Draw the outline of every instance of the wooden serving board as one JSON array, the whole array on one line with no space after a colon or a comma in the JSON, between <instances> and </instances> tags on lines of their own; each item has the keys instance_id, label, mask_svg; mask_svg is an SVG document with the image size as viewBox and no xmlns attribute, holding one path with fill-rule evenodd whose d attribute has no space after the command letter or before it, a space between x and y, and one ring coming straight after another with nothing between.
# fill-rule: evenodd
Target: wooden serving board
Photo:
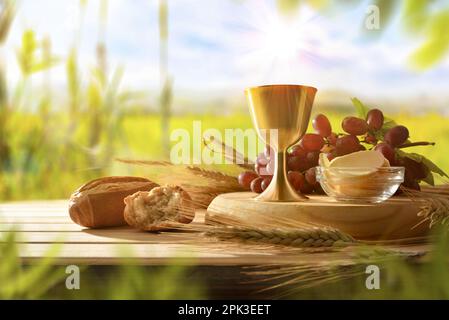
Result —
<instances>
[{"instance_id":1,"label":"wooden serving board","mask_svg":"<svg viewBox=\"0 0 449 320\"><path fill-rule=\"evenodd\" d=\"M333 227L349 234L358 239L376 240L400 239L424 236L428 233L430 226L426 223L420 223L423 218L416 216L420 210L420 204L405 197L395 197L379 204L355 204L339 202L327 196L310 196L310 200L303 202L262 202L254 200L255 193L245 192L221 194L214 199L207 209L206 223L219 223L228 219L237 219L253 225L258 222L267 223L276 226L278 220L280 224L290 221L319 224Z\"/></svg>"}]
</instances>

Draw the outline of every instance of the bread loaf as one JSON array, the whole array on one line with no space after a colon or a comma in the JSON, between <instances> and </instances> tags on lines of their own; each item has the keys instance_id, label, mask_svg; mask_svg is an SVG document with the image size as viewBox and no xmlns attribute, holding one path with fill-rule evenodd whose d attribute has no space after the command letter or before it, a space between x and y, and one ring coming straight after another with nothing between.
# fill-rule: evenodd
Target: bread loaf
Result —
<instances>
[{"instance_id":1,"label":"bread loaf","mask_svg":"<svg viewBox=\"0 0 449 320\"><path fill-rule=\"evenodd\" d=\"M127 223L135 228L147 231L159 231L174 228L182 224L190 223L194 219L195 209L191 199L187 192L177 186L163 186L154 188L148 192L138 192L125 198L126 206L124 212L124 216Z\"/></svg>"},{"instance_id":2,"label":"bread loaf","mask_svg":"<svg viewBox=\"0 0 449 320\"><path fill-rule=\"evenodd\" d=\"M120 176L116 177L106 177L93 180L82 186L72 194L69 204L69 211L71 219L76 223L82 226L91 228L112 227L126 225L124 218L124 209L125 207L124 198L139 191L149 191L159 185L145 178Z\"/></svg>"}]
</instances>

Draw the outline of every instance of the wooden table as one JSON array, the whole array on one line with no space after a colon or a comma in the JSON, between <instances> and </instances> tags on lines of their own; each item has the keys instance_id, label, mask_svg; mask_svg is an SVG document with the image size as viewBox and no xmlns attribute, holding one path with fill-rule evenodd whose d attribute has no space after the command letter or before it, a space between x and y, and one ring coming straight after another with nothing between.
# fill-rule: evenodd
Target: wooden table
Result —
<instances>
[{"instance_id":1,"label":"wooden table","mask_svg":"<svg viewBox=\"0 0 449 320\"><path fill-rule=\"evenodd\" d=\"M75 264L95 266L108 266L120 264L124 258L145 266L158 266L176 263L194 265L202 270L202 276L210 275L212 283L220 282L221 293L217 297L230 297L223 291L226 286L231 297L245 296L245 292L238 293L235 289L235 285L242 281L241 269L247 266L270 264L293 264L299 261L303 264L321 263L333 258L328 252L309 253L300 251L273 249L259 249L243 244L225 244L207 239L199 233L191 232L168 232L156 234L138 231L127 227L92 230L81 227L71 221L67 211L67 201L41 201L37 202L4 203L0 205L0 242L10 230L16 231L16 241L20 243L19 255L27 263L31 263L37 259L41 259L54 243L64 243L56 258L56 263L62 265ZM420 253L428 249L420 245L405 246L406 251ZM202 224L200 212L195 222ZM222 277L226 273L228 277Z\"/></svg>"}]
</instances>

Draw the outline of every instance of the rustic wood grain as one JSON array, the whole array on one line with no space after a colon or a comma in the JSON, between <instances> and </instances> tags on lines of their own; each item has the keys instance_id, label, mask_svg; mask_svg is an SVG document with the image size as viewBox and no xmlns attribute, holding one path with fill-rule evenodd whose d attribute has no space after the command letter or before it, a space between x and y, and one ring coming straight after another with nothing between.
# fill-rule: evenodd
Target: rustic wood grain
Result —
<instances>
[{"instance_id":1,"label":"rustic wood grain","mask_svg":"<svg viewBox=\"0 0 449 320\"><path fill-rule=\"evenodd\" d=\"M343 232L347 233L358 239L374 240L387 239L400 239L424 236L429 232L429 223L421 223L423 219L417 215L420 210L419 204L405 197L396 197L379 204L358 204L338 202L329 197L323 196L310 196L310 200L303 202L263 202L252 200L255 194L247 192L221 194L213 200L208 209L207 221L212 222L233 218L248 222L255 221L265 221L271 224L285 220L329 226L336 228Z\"/></svg>"},{"instance_id":2,"label":"rustic wood grain","mask_svg":"<svg viewBox=\"0 0 449 320\"><path fill-rule=\"evenodd\" d=\"M44 201L42 202L12 203L0 204L0 242L10 230L14 230L19 247L19 253L25 262L31 262L48 255L49 251L57 245L62 244L56 254L56 263L63 264L115 265L123 263L125 259L139 264L155 266L174 263L191 264L202 266L239 266L269 264L289 264L297 262L306 263L320 263L324 260L332 259L332 254L326 251L313 253L266 248L257 248L236 244L223 244L204 237L200 233L186 232L149 233L135 230L128 227L101 229L87 229L74 224L68 216L66 201ZM203 223L204 213L199 211L194 223ZM406 247L417 252L426 250L426 246Z\"/></svg>"}]
</instances>

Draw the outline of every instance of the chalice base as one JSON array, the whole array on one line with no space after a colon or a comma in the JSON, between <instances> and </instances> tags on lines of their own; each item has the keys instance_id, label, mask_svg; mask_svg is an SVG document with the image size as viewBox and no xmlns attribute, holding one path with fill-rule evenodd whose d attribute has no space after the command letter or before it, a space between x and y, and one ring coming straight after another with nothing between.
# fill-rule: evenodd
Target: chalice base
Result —
<instances>
[{"instance_id":1,"label":"chalice base","mask_svg":"<svg viewBox=\"0 0 449 320\"><path fill-rule=\"evenodd\" d=\"M294 189L289 186L291 185L286 185L278 184L273 181L264 192L253 198L257 201L274 202L296 202L305 201L309 198L302 194L297 193Z\"/></svg>"}]
</instances>

